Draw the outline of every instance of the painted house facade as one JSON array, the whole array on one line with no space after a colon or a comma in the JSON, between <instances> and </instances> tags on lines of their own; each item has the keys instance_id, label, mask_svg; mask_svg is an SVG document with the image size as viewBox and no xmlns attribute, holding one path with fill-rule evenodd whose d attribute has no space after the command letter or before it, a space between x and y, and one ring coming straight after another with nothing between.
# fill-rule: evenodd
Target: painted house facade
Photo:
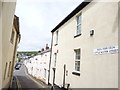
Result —
<instances>
[{"instance_id":1,"label":"painted house facade","mask_svg":"<svg viewBox=\"0 0 120 90\"><path fill-rule=\"evenodd\" d=\"M0 40L1 38L0 43L1 43L0 46L0 89L5 88L6 88L10 87L13 76L14 65L16 57L16 54L17 46L20 40L19 24L19 16L18 18L15 14L14 16L15 10L16 2L3 2L0 0L0 29L1 27L0 32Z\"/></svg>"},{"instance_id":2,"label":"painted house facade","mask_svg":"<svg viewBox=\"0 0 120 90\"><path fill-rule=\"evenodd\" d=\"M26 64L26 65L28 69L28 73L34 77L37 77L35 78L39 79L45 83L48 84L48 72L49 68L50 54L51 49L48 47L48 44L46 44L46 48L44 50L44 48L40 51L42 52L40 52L35 56L31 57Z\"/></svg>"},{"instance_id":3,"label":"painted house facade","mask_svg":"<svg viewBox=\"0 0 120 90\"><path fill-rule=\"evenodd\" d=\"M102 0L98 0L94 2L94 0L90 0L90 2L83 2L74 10L64 19L52 30L52 48L51 59L50 78L49 83L53 85L58 85L59 87L70 88L118 88L118 14L119 0L115 2L105 2Z\"/></svg>"}]
</instances>

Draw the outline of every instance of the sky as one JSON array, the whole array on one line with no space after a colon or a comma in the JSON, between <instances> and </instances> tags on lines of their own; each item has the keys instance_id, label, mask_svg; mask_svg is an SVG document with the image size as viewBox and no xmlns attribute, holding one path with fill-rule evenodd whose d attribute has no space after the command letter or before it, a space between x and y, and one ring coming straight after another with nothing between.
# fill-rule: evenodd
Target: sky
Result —
<instances>
[{"instance_id":1,"label":"sky","mask_svg":"<svg viewBox=\"0 0 120 90\"><path fill-rule=\"evenodd\" d=\"M52 35L51 30L56 26L73 10L84 0L17 0L17 2L15 14L19 17L20 29L21 36L21 40L18 46L18 51L38 51L45 47L46 44L51 45L51 41Z\"/></svg>"}]
</instances>

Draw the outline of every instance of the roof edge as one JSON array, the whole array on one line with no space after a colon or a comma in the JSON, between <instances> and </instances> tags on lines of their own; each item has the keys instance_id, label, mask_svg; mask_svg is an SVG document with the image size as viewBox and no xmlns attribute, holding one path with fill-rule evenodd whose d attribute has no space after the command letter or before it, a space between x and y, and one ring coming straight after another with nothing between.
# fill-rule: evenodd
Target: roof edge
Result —
<instances>
[{"instance_id":1,"label":"roof edge","mask_svg":"<svg viewBox=\"0 0 120 90\"><path fill-rule=\"evenodd\" d=\"M61 21L51 32L53 32L57 30L59 28L64 24L76 14L86 6L92 1L94 0L84 0L80 5L75 8L72 12Z\"/></svg>"}]
</instances>

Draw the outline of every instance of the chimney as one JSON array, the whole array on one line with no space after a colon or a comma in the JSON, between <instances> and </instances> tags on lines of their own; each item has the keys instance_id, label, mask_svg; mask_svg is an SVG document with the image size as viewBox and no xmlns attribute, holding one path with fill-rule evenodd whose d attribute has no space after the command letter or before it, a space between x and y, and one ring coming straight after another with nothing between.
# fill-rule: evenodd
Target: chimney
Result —
<instances>
[{"instance_id":1,"label":"chimney","mask_svg":"<svg viewBox=\"0 0 120 90\"><path fill-rule=\"evenodd\" d=\"M49 49L48 44L46 44L46 50Z\"/></svg>"},{"instance_id":2,"label":"chimney","mask_svg":"<svg viewBox=\"0 0 120 90\"><path fill-rule=\"evenodd\" d=\"M43 47L41 51L44 51L44 49Z\"/></svg>"}]
</instances>

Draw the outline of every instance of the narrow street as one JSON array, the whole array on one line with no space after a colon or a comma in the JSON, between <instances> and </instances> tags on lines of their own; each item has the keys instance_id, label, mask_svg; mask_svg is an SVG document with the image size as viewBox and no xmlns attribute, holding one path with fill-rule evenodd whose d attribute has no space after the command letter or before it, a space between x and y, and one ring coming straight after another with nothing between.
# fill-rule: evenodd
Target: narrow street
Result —
<instances>
[{"instance_id":1,"label":"narrow street","mask_svg":"<svg viewBox=\"0 0 120 90\"><path fill-rule=\"evenodd\" d=\"M48 88L48 86L43 83L39 80L38 80L33 77L29 75L28 76L27 70L25 66L26 65L21 65L20 69L19 70L15 70L14 72L14 76L15 80L17 86L15 86L15 83L14 86L15 87L19 88L20 90L23 89L31 89L29 90L34 89L36 88L36 89L40 88L38 89L43 88Z\"/></svg>"}]
</instances>

